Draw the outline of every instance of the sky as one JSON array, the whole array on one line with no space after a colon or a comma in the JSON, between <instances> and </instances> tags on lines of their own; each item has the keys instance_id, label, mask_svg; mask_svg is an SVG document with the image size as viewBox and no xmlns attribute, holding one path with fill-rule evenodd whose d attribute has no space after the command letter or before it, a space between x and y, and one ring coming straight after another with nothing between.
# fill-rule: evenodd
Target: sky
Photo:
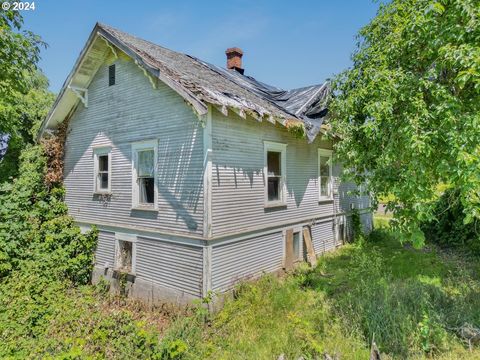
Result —
<instances>
[{"instance_id":1,"label":"sky","mask_svg":"<svg viewBox=\"0 0 480 360\"><path fill-rule=\"evenodd\" d=\"M246 74L266 83L286 89L321 83L351 65L350 56L355 47L357 31L373 18L378 8L378 3L370 0L288 0L241 0L203 1L161 0L154 1L66 0L35 0L35 10L23 11L25 28L41 36L49 46L40 53L42 58L39 65L50 81L50 89L57 93L68 75L96 22L101 22L173 50L189 54L216 65L224 67L226 63L225 48L238 46L244 51L243 64Z\"/></svg>"}]
</instances>

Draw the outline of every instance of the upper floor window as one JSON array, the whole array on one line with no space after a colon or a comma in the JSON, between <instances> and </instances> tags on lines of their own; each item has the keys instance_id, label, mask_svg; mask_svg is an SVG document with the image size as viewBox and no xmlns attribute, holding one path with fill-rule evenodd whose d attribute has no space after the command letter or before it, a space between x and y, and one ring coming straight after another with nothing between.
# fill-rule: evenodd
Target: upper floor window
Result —
<instances>
[{"instance_id":1,"label":"upper floor window","mask_svg":"<svg viewBox=\"0 0 480 360\"><path fill-rule=\"evenodd\" d=\"M318 151L318 166L319 172L318 176L319 182L319 196L320 200L325 199L331 199L333 195L332 169L332 150L320 149Z\"/></svg>"},{"instance_id":2,"label":"upper floor window","mask_svg":"<svg viewBox=\"0 0 480 360\"><path fill-rule=\"evenodd\" d=\"M285 190L286 184L286 144L277 143L265 141L264 144L264 163L265 185L265 206L271 206L286 205L286 200Z\"/></svg>"},{"instance_id":3,"label":"upper floor window","mask_svg":"<svg viewBox=\"0 0 480 360\"><path fill-rule=\"evenodd\" d=\"M132 144L133 176L133 207L140 209L157 209L157 186L156 182L157 146L157 140L149 141Z\"/></svg>"},{"instance_id":4,"label":"upper floor window","mask_svg":"<svg viewBox=\"0 0 480 360\"><path fill-rule=\"evenodd\" d=\"M111 193L111 147L106 147L104 148L94 148L94 193Z\"/></svg>"}]
</instances>

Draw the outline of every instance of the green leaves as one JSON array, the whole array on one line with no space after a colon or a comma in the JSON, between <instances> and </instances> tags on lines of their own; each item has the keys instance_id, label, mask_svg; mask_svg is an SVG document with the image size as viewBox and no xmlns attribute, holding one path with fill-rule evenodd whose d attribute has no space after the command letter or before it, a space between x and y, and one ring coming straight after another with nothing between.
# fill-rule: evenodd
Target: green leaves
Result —
<instances>
[{"instance_id":1,"label":"green leaves","mask_svg":"<svg viewBox=\"0 0 480 360\"><path fill-rule=\"evenodd\" d=\"M72 282L83 284L88 282L93 264L94 249L96 245L96 231L81 235L79 229L67 212L67 208L63 200L64 192L63 188L56 187L49 189L44 183L44 178L46 171L46 161L41 145L28 147L21 155L20 176L11 183L7 183L0 187L0 253L0 279L9 275L13 270L23 268L32 261L49 274L51 279L60 279L69 278Z\"/></svg>"},{"instance_id":2,"label":"green leaves","mask_svg":"<svg viewBox=\"0 0 480 360\"><path fill-rule=\"evenodd\" d=\"M335 97L330 106L334 132L340 134L342 140L337 146L338 157L344 161L344 165L365 177L375 197L393 197L390 206L396 219L394 225L408 235L413 242L420 244L424 241L416 229L420 222L432 217L432 203L438 183L447 183L459 189L459 195L464 207L464 216L480 218L480 78L480 0L429 1L425 0L395 0L389 3L381 5L377 16L359 32L359 44L353 55L354 66L336 77L334 84Z\"/></svg>"}]
</instances>

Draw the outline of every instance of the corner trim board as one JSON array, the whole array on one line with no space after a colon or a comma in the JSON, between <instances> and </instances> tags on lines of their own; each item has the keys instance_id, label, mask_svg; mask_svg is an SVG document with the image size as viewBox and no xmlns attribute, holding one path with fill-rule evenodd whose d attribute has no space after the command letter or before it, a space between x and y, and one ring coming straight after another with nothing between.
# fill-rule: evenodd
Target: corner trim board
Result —
<instances>
[{"instance_id":1,"label":"corner trim board","mask_svg":"<svg viewBox=\"0 0 480 360\"><path fill-rule=\"evenodd\" d=\"M205 125L203 129L203 143L204 147L203 151L204 157L203 191L203 199L204 203L203 212L203 232L204 238L209 239L211 238L213 233L212 226L212 216L211 218L212 210L212 107L209 105Z\"/></svg>"}]
</instances>

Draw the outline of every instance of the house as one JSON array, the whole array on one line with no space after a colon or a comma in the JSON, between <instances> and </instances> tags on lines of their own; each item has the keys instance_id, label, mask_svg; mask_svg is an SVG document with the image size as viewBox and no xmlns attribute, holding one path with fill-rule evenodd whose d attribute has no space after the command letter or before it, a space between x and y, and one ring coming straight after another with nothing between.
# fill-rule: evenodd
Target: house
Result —
<instances>
[{"instance_id":1,"label":"house","mask_svg":"<svg viewBox=\"0 0 480 360\"><path fill-rule=\"evenodd\" d=\"M175 52L102 24L97 23L40 130L39 137L48 137L63 123L68 124L65 144L64 181L69 212L82 228L98 227L99 237L93 278L96 282L101 276L112 280L125 273L131 295L141 298L182 302L229 290L240 280L291 267L291 263L305 259L307 239L317 254L336 248L350 235L350 209L358 209L365 231L372 227L368 196L352 196L353 184L339 182L341 166L332 162L332 141L323 135L328 126L325 122L328 83L286 91L262 83L246 75L242 67L242 51L236 47L227 50L227 69L216 67L191 56Z\"/></svg>"}]
</instances>

